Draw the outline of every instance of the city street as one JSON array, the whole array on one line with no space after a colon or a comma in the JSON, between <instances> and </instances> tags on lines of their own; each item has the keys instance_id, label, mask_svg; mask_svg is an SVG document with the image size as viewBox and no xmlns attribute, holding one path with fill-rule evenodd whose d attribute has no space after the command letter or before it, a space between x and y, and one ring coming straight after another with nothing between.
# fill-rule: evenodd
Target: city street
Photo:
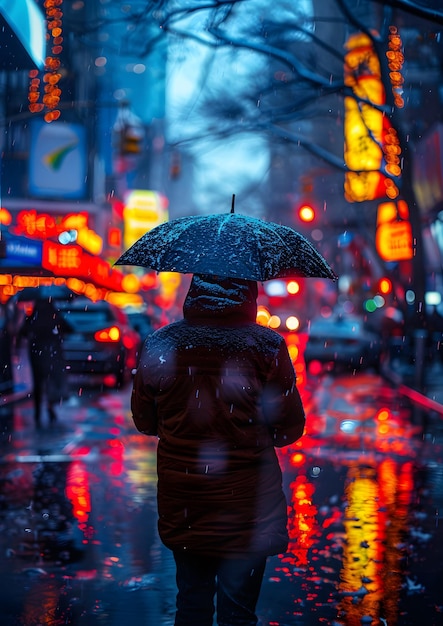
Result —
<instances>
[{"instance_id":1,"label":"city street","mask_svg":"<svg viewBox=\"0 0 443 626\"><path fill-rule=\"evenodd\" d=\"M142 432L160 432L161 535L185 554L265 553L285 549L285 506L273 444L295 442L277 450L287 504L289 541L286 552L268 558L256 610L260 626L443 626L443 0L366 0L175 2L111 0L0 0L0 626L174 626L177 594L174 555L161 542L157 525L157 439L136 431L131 412L132 381L138 366L133 413ZM227 584L219 608L219 622L233 622L241 597L252 598L256 575L245 581L231 566L233 597ZM191 621L204 614L207 597L195 592ZM183 563L178 580L194 579ZM306 415L294 390L294 372Z\"/></svg>"},{"instance_id":2,"label":"city street","mask_svg":"<svg viewBox=\"0 0 443 626\"><path fill-rule=\"evenodd\" d=\"M289 505L291 542L287 553L269 559L258 608L261 626L393 624L406 626L443 624L443 599L441 593L443 542L440 518L443 507L443 443L441 417L433 416L424 436L408 401L376 374L361 373L353 376L344 374L308 380L302 391L308 418L307 434L295 445L280 451L280 456ZM130 384L120 391L92 389L77 390L58 410L58 423L34 429L31 398L1 407L0 517L2 626L73 625L84 626L173 625L175 595L174 568L170 553L160 544L156 528L156 442L135 432L129 410Z\"/></svg>"}]
</instances>

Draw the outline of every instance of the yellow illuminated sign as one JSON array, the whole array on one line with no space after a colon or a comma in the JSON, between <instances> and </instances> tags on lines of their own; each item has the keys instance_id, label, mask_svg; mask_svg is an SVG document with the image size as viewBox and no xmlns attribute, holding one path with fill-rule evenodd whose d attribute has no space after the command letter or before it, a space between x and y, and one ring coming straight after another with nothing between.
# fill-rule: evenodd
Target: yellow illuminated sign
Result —
<instances>
[{"instance_id":1,"label":"yellow illuminated sign","mask_svg":"<svg viewBox=\"0 0 443 626\"><path fill-rule=\"evenodd\" d=\"M344 74L345 84L350 87L354 95L345 97L344 137L345 135L344 159L349 171L345 175L345 198L350 202L359 202L384 197L395 199L399 193L397 186L389 176L396 177L401 175L400 160L401 150L398 135L381 109L386 100L384 87L381 78L380 62L369 37L361 32L348 38ZM391 81L397 97L400 84L398 49L393 50L391 46L398 46L398 40L389 42L391 47L388 62L396 71L392 72Z\"/></svg>"},{"instance_id":2,"label":"yellow illuminated sign","mask_svg":"<svg viewBox=\"0 0 443 626\"><path fill-rule=\"evenodd\" d=\"M397 202L385 202L380 204L378 208L376 233L375 238L375 243L377 251L381 258L386 261L394 261L409 260L413 258L413 243L412 230L409 218L409 209L407 204L403 199Z\"/></svg>"},{"instance_id":3,"label":"yellow illuminated sign","mask_svg":"<svg viewBox=\"0 0 443 626\"><path fill-rule=\"evenodd\" d=\"M168 216L164 203L164 198L154 191L148 190L134 190L128 193L123 211L124 229L124 245L127 249L136 241L148 231L167 220Z\"/></svg>"}]
</instances>

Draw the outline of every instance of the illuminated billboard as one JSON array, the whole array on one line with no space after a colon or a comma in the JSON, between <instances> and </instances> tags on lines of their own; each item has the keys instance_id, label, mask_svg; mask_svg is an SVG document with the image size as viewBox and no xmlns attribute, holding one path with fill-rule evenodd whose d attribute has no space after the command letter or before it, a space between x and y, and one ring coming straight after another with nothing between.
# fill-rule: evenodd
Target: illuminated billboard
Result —
<instances>
[{"instance_id":1,"label":"illuminated billboard","mask_svg":"<svg viewBox=\"0 0 443 626\"><path fill-rule=\"evenodd\" d=\"M133 190L128 192L123 210L124 230L124 244L125 248L129 248L132 244L147 232L156 226L168 220L167 205L166 198L157 192L149 190Z\"/></svg>"},{"instance_id":2,"label":"illuminated billboard","mask_svg":"<svg viewBox=\"0 0 443 626\"><path fill-rule=\"evenodd\" d=\"M30 194L36 197L74 199L82 199L86 197L88 176L87 165L86 129L81 125L61 122L54 122L50 124L39 121L33 121L31 125L31 142L29 168L29 188Z\"/></svg>"}]
</instances>

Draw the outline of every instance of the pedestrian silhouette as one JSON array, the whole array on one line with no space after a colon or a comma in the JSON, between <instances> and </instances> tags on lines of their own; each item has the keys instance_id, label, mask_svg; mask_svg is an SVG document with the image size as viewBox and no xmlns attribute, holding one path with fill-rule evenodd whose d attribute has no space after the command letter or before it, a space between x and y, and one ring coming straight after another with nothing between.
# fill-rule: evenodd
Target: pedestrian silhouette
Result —
<instances>
[{"instance_id":1,"label":"pedestrian silhouette","mask_svg":"<svg viewBox=\"0 0 443 626\"><path fill-rule=\"evenodd\" d=\"M154 332L145 342L133 384L131 405L134 424L140 432L159 437L157 454L159 534L164 544L173 551L176 567L177 597L176 626L213 626L215 595L218 626L253 625L257 624L256 607L268 556L287 550L287 504L282 487L282 476L275 448L285 446L300 438L304 430L305 418L293 368L284 339L277 332L256 324L257 302L257 282L239 279L224 279L194 275L183 308L184 318Z\"/></svg>"},{"instance_id":2,"label":"pedestrian silhouette","mask_svg":"<svg viewBox=\"0 0 443 626\"><path fill-rule=\"evenodd\" d=\"M12 330L9 309L7 305L0 302L0 395L11 393L13 389L12 352Z\"/></svg>"},{"instance_id":3,"label":"pedestrian silhouette","mask_svg":"<svg viewBox=\"0 0 443 626\"><path fill-rule=\"evenodd\" d=\"M60 404L65 394L64 362L62 349L63 335L70 327L61 314L56 308L51 298L47 299L37 299L32 312L25 320L21 330L21 335L26 337L28 342L29 357L32 374L33 384L34 418L37 427L41 422L41 411L43 402L45 401L50 422L54 423L57 418L55 405Z\"/></svg>"}]
</instances>

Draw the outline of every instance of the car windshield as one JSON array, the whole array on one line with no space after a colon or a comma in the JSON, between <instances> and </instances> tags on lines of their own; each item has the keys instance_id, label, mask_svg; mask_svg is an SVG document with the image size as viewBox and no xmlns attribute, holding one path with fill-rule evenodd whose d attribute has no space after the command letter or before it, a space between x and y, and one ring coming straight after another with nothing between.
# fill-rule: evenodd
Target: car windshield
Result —
<instances>
[{"instance_id":1,"label":"car windshield","mask_svg":"<svg viewBox=\"0 0 443 626\"><path fill-rule=\"evenodd\" d=\"M60 309L65 318L73 328L73 330L80 330L95 327L103 327L115 323L115 319L110 308L103 306L99 303L85 303L77 302L75 303L63 303Z\"/></svg>"},{"instance_id":2,"label":"car windshield","mask_svg":"<svg viewBox=\"0 0 443 626\"><path fill-rule=\"evenodd\" d=\"M349 333L359 333L362 329L361 323L357 320L341 318L331 318L329 319L312 321L310 330L317 333L322 332L328 333L332 332Z\"/></svg>"}]
</instances>

